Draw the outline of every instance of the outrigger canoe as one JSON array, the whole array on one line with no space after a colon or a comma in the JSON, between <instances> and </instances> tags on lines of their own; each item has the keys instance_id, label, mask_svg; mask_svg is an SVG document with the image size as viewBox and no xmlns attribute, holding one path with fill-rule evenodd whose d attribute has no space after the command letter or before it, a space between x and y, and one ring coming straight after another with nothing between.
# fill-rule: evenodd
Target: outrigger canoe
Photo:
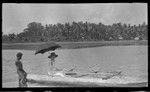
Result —
<instances>
[{"instance_id":1,"label":"outrigger canoe","mask_svg":"<svg viewBox=\"0 0 150 92\"><path fill-rule=\"evenodd\" d=\"M29 83L31 84L35 83L41 85L47 85L44 87L48 87L48 85L49 85L53 86L51 85L58 87L56 86L63 87L146 87L148 86L148 82L147 81L139 80L135 78L127 77L122 78L115 76L117 77L113 77L109 79L96 78L88 77L79 77L75 78L77 77L65 76L64 77L58 76L53 76L53 77L49 75L45 75L33 74L28 74L27 77Z\"/></svg>"}]
</instances>

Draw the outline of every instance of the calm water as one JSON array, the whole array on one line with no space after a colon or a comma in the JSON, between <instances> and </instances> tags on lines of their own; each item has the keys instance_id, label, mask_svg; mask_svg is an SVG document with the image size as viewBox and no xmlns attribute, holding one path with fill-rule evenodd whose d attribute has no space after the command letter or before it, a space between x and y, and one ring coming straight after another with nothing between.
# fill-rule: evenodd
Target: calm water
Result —
<instances>
[{"instance_id":1,"label":"calm water","mask_svg":"<svg viewBox=\"0 0 150 92\"><path fill-rule=\"evenodd\" d=\"M89 72L92 70L96 70L100 69L101 72L121 71L122 71L123 75L124 76L128 76L138 78L142 80L147 80L148 74L148 50L147 46L108 46L106 47L87 48L81 49L70 49L66 50L66 49L62 50L58 50L54 51L59 55L57 59L56 60L56 66L57 68L68 69L75 67L77 72ZM49 53L34 55L35 51L25 50L21 50L23 54L22 63L23 61L24 68L27 73L46 74L47 74L48 68L48 62L49 60L47 58ZM3 69L2 74L3 87L16 87L18 82L17 83L17 78L18 78L16 73L15 62L14 64L16 57L15 58L16 53L20 50L4 50L2 52L2 71Z\"/></svg>"}]
</instances>

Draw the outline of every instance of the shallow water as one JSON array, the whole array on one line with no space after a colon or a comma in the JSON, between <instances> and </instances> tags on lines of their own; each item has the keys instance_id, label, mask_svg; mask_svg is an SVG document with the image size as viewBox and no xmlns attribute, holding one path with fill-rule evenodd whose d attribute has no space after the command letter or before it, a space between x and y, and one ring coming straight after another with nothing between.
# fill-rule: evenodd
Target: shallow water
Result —
<instances>
[{"instance_id":1,"label":"shallow water","mask_svg":"<svg viewBox=\"0 0 150 92\"><path fill-rule=\"evenodd\" d=\"M82 49L64 49L54 51L59 55L56 59L56 67L60 69L69 69L75 67L76 67L75 71L78 72L89 72L92 70L99 70L102 72L122 71L123 76L128 76L141 79L142 80L147 80L148 74L148 50L147 46L109 46L105 47L86 48ZM34 55L35 51L25 50L21 50L23 54L23 56L22 60L24 68L27 73L46 74L47 74L48 70L49 70L48 66L48 62L49 60L47 58L49 53ZM2 74L3 87L16 87L17 85L17 77L15 65L15 57L16 53L20 51L20 50L3 50L2 53L2 71L3 69ZM14 83L13 86L11 83ZM8 85L9 82L10 84Z\"/></svg>"}]
</instances>

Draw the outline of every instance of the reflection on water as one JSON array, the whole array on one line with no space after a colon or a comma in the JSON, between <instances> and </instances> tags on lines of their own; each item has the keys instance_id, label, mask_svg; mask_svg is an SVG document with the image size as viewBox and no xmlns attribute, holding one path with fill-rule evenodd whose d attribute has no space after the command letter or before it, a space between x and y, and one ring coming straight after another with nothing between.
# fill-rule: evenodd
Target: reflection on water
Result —
<instances>
[{"instance_id":1,"label":"reflection on water","mask_svg":"<svg viewBox=\"0 0 150 92\"><path fill-rule=\"evenodd\" d=\"M147 46L108 46L106 47L87 48L81 49L71 49L65 50L67 49L57 50L55 51L58 56L58 58L56 58L56 67L60 69L69 69L75 67L76 67L75 71L78 72L90 72L93 70L99 70L102 72L121 71L122 71L123 75L125 76L138 77L142 79L147 80L148 61L147 59L148 57ZM23 56L22 60L23 62L24 68L27 72L28 73L47 74L48 68L48 58L47 58L49 53L34 55L35 51L23 50L22 49ZM18 51L16 50L3 50L2 53L3 65L2 70L3 68L3 83L8 82L17 81L17 77L16 70L14 62L15 62L15 56Z\"/></svg>"}]
</instances>

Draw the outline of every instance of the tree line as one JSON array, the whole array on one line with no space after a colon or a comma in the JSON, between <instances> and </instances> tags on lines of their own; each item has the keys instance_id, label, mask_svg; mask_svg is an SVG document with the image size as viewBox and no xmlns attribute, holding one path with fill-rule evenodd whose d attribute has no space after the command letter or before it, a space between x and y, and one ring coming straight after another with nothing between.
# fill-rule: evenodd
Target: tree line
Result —
<instances>
[{"instance_id":1,"label":"tree line","mask_svg":"<svg viewBox=\"0 0 150 92\"><path fill-rule=\"evenodd\" d=\"M137 37L139 41L140 40L147 40L148 38L148 34L147 36L148 30L148 25L146 25L145 21L143 24L135 25L132 26L129 24L116 23L111 25L105 25L101 23L95 24L97 23L82 22L83 21L79 22L66 23L62 24L60 23L54 24L47 24L43 26L41 23L36 22L32 22L27 25L27 28L24 29L23 32L17 34L13 33L9 34L3 34L2 37L2 41L3 43L18 42L16 43L23 42L40 42L55 41L59 42L62 41L108 41L127 40L135 40Z\"/></svg>"}]
</instances>

